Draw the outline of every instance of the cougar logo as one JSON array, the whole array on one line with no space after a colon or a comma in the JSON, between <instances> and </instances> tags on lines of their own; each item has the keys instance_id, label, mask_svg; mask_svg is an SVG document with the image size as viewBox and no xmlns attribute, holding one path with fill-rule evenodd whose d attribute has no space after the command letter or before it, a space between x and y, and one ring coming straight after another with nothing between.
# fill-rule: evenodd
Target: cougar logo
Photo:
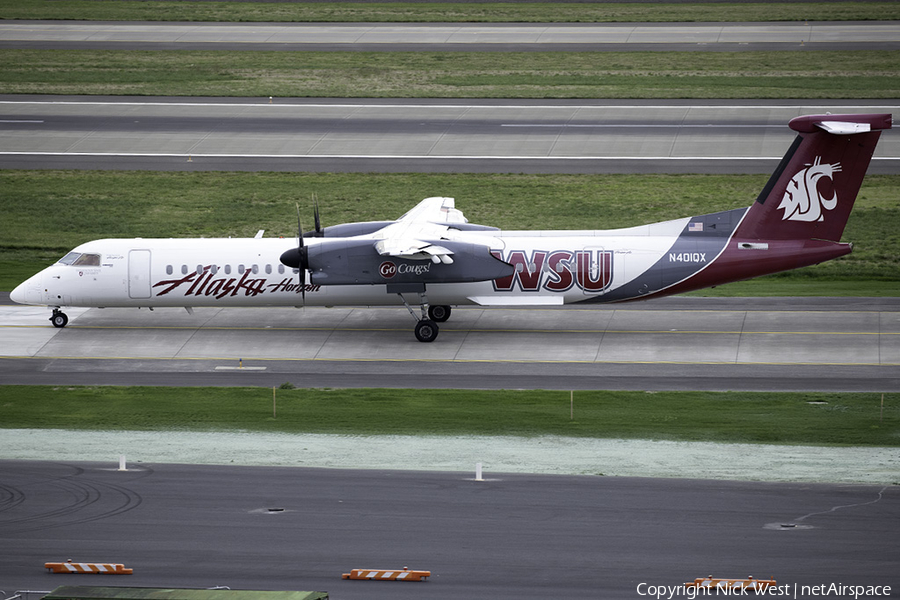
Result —
<instances>
[{"instance_id":1,"label":"cougar logo","mask_svg":"<svg viewBox=\"0 0 900 600\"><path fill-rule=\"evenodd\" d=\"M840 163L830 164L821 164L821 157L817 156L813 164L796 173L787 186L784 196L778 208L784 210L783 220L789 220L807 222L823 221L823 210L833 210L837 205L837 194L835 190L831 198L826 198L819 192L818 187L819 180L824 177L831 179L834 173L841 171Z\"/></svg>"}]
</instances>

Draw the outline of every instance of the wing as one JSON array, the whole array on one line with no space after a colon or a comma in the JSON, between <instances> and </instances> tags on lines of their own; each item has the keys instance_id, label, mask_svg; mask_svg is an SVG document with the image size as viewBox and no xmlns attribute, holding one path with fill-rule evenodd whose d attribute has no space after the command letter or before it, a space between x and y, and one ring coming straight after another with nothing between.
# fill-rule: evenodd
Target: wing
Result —
<instances>
[{"instance_id":1,"label":"wing","mask_svg":"<svg viewBox=\"0 0 900 600\"><path fill-rule=\"evenodd\" d=\"M380 255L399 257L415 260L429 259L435 263L453 264L453 251L431 240L454 239L458 236L449 236L450 229L449 224L468 223L461 211L457 210L453 198L443 197L431 197L423 200L394 223L375 233L374 237L379 240L374 246Z\"/></svg>"},{"instance_id":2,"label":"wing","mask_svg":"<svg viewBox=\"0 0 900 600\"><path fill-rule=\"evenodd\" d=\"M435 223L468 223L462 212L455 208L455 202L454 198L444 197L431 197L423 200L413 208L398 219L398 223L428 222Z\"/></svg>"}]
</instances>

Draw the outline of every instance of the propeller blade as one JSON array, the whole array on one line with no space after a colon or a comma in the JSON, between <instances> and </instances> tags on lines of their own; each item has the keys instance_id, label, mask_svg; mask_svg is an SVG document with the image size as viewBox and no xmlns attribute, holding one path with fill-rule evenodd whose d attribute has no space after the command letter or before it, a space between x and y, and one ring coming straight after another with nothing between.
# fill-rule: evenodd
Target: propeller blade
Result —
<instances>
[{"instance_id":1,"label":"propeller blade","mask_svg":"<svg viewBox=\"0 0 900 600\"><path fill-rule=\"evenodd\" d=\"M317 194L313 194L314 206L314 217L315 231L316 237L324 237L324 233L321 227Z\"/></svg>"}]
</instances>

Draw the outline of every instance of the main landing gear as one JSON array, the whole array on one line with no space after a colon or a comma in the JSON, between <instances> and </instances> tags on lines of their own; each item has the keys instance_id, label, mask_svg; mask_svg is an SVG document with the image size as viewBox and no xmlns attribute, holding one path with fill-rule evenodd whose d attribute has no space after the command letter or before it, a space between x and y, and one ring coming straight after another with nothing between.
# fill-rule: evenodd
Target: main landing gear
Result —
<instances>
[{"instance_id":1,"label":"main landing gear","mask_svg":"<svg viewBox=\"0 0 900 600\"><path fill-rule=\"evenodd\" d=\"M59 310L59 308L54 308L51 316L49 320L50 320L54 327L59 328L64 328L68 322L68 318L66 314Z\"/></svg>"},{"instance_id":2,"label":"main landing gear","mask_svg":"<svg viewBox=\"0 0 900 600\"><path fill-rule=\"evenodd\" d=\"M449 319L451 312L451 307L447 305L433 305L428 307L428 315L431 320L440 323L445 322Z\"/></svg>"},{"instance_id":3,"label":"main landing gear","mask_svg":"<svg viewBox=\"0 0 900 600\"><path fill-rule=\"evenodd\" d=\"M415 326L415 337L421 342L431 342L435 340L439 332L438 325L433 321L429 319L420 319Z\"/></svg>"},{"instance_id":4,"label":"main landing gear","mask_svg":"<svg viewBox=\"0 0 900 600\"><path fill-rule=\"evenodd\" d=\"M398 295L410 313L417 322L415 329L415 335L418 340L425 343L432 342L437 338L439 331L437 323L448 321L451 311L451 307L446 305L441 305L429 306L424 291L417 292L420 301L421 315L420 318L406 300L401 291Z\"/></svg>"}]
</instances>

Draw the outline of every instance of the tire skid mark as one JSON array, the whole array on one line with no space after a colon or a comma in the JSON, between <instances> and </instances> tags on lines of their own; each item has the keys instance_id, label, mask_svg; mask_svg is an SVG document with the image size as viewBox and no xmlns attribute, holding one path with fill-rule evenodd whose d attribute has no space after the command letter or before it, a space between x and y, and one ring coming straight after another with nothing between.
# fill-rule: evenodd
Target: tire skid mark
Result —
<instances>
[{"instance_id":1,"label":"tire skid mark","mask_svg":"<svg viewBox=\"0 0 900 600\"><path fill-rule=\"evenodd\" d=\"M26 500L26 495L18 488L0 483L0 513L14 508Z\"/></svg>"},{"instance_id":2,"label":"tire skid mark","mask_svg":"<svg viewBox=\"0 0 900 600\"><path fill-rule=\"evenodd\" d=\"M31 532L87 523L112 517L137 508L142 502L141 496L126 486L96 480L87 475L83 468L61 464L61 466L71 469L71 473L60 477L28 484L34 490L28 494L17 488L10 488L8 502L0 494L0 512L4 512L12 518L0 519L0 526L7 533ZM12 517L11 510L24 504L24 509L31 513L26 516ZM37 508L48 496L52 498L53 507ZM152 469L142 469L138 479L152 474Z\"/></svg>"}]
</instances>

